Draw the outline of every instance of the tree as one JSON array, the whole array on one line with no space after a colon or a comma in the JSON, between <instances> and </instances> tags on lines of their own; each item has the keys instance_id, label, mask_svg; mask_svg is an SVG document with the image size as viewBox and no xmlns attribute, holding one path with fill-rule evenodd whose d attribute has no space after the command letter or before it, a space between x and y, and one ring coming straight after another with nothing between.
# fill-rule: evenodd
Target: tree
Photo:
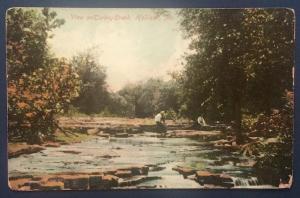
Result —
<instances>
[{"instance_id":1,"label":"tree","mask_svg":"<svg viewBox=\"0 0 300 198\"><path fill-rule=\"evenodd\" d=\"M294 96L293 92L286 92L286 102L284 106L279 110L275 110L269 114L260 114L253 124L248 127L249 134L253 133L260 136L259 140L249 143L243 146L243 153L247 153L248 155L252 155L251 157L256 159L257 163L255 164L254 169L260 177L263 182L267 184L271 184L277 186L281 183L289 183L290 178L293 174L293 154L292 150L293 144L293 128L294 106Z\"/></svg>"},{"instance_id":2,"label":"tree","mask_svg":"<svg viewBox=\"0 0 300 198\"><path fill-rule=\"evenodd\" d=\"M39 143L43 140L42 135L46 138L52 135L58 126L55 116L58 114L66 112L71 101L71 99L78 96L79 88L79 83L78 76L71 67L65 60L56 60L52 67L40 68L35 71L30 75L23 74L18 80L10 80L8 86L8 102L9 134L11 138L20 137L30 143Z\"/></svg>"},{"instance_id":3,"label":"tree","mask_svg":"<svg viewBox=\"0 0 300 198\"><path fill-rule=\"evenodd\" d=\"M154 116L158 112L165 110L172 110L178 113L178 104L179 104L177 92L176 81L170 81L166 82L160 79L156 79L152 78L144 82L140 82L137 84L129 84L119 91L118 94L123 97L127 101L128 109L128 115L132 116L141 117L150 117Z\"/></svg>"},{"instance_id":4,"label":"tree","mask_svg":"<svg viewBox=\"0 0 300 198\"><path fill-rule=\"evenodd\" d=\"M39 143L53 134L58 127L55 115L66 111L71 100L78 95L79 81L76 72L65 59L58 59L51 56L47 43L47 39L51 37L50 33L52 29L60 26L64 21L56 18L56 12L50 12L49 9L42 9L42 14L36 9L31 9L13 8L8 10L7 15L7 59L8 81L8 122L9 140L19 138L30 143Z\"/></svg>"},{"instance_id":5,"label":"tree","mask_svg":"<svg viewBox=\"0 0 300 198\"><path fill-rule=\"evenodd\" d=\"M81 82L82 82L79 97L72 102L74 106L78 107L80 111L87 114L100 113L105 107L108 103L108 93L106 81L106 75L104 67L97 62L96 57L90 49L86 52L81 53L76 56L74 56L71 62L72 66L77 69Z\"/></svg>"},{"instance_id":6,"label":"tree","mask_svg":"<svg viewBox=\"0 0 300 198\"><path fill-rule=\"evenodd\" d=\"M241 58L247 65L245 70L247 81L247 92L248 96L252 100L248 100L246 105L250 110L258 113L262 112L270 114L273 107L279 109L285 105L285 96L286 90L292 91L293 84L292 73L292 69L294 66L294 15L292 11L287 9L249 9L245 11L245 17L243 23L245 37L247 38L248 53L243 54Z\"/></svg>"},{"instance_id":7,"label":"tree","mask_svg":"<svg viewBox=\"0 0 300 198\"><path fill-rule=\"evenodd\" d=\"M50 65L51 63L49 48L47 44L47 40L53 36L51 33L52 30L64 24L64 19L56 19L56 13L51 11L47 8L42 9L42 14L36 9L11 8L7 12L7 58L7 69L9 79L16 79L24 74L28 75L38 68L44 68Z\"/></svg>"},{"instance_id":8,"label":"tree","mask_svg":"<svg viewBox=\"0 0 300 198\"><path fill-rule=\"evenodd\" d=\"M159 87L159 96L156 101L155 108L155 112L158 112L162 110L169 110L174 112L177 114L179 114L180 102L180 89L178 84L175 80L171 79L171 80L165 82L161 82L161 84Z\"/></svg>"},{"instance_id":9,"label":"tree","mask_svg":"<svg viewBox=\"0 0 300 198\"><path fill-rule=\"evenodd\" d=\"M181 25L187 38L191 40L190 48L193 52L186 56L186 65L179 81L182 85L185 100L183 105L187 116L193 119L200 114L205 114L211 120L222 120L226 122L233 121L239 142L242 140L241 127L243 113L250 113L269 112L273 108L279 108L283 103L284 89L292 90L293 44L293 14L290 10L282 9L190 9L184 9L179 13L182 17ZM272 28L276 28L275 32Z\"/></svg>"},{"instance_id":10,"label":"tree","mask_svg":"<svg viewBox=\"0 0 300 198\"><path fill-rule=\"evenodd\" d=\"M127 84L126 86L119 91L118 92L119 95L123 97L126 101L127 105L127 116L134 117L140 117L141 115L140 111L142 110L139 103L139 99L142 93L142 89L140 84Z\"/></svg>"},{"instance_id":11,"label":"tree","mask_svg":"<svg viewBox=\"0 0 300 198\"><path fill-rule=\"evenodd\" d=\"M134 113L132 111L132 105L126 99L126 98L118 93L111 92L109 95L108 103L107 108L108 112L112 115L115 115L124 117L128 116L129 117L133 116Z\"/></svg>"}]
</instances>

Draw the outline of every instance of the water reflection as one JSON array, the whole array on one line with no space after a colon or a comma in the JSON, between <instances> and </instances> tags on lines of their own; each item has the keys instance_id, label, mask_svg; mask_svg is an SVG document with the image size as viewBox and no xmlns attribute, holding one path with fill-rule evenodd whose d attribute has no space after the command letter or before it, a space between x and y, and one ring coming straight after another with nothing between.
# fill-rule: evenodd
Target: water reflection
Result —
<instances>
[{"instance_id":1,"label":"water reflection","mask_svg":"<svg viewBox=\"0 0 300 198\"><path fill-rule=\"evenodd\" d=\"M150 133L146 133L126 138L119 138L115 137L109 138L105 138L99 137L85 142L68 145L63 145L57 148L48 148L38 153L31 154L9 159L9 176L14 176L22 173L34 175L49 173L70 172L94 172L108 170L114 170L118 168L123 168L136 165L160 165L164 169L157 171L149 172L149 176L158 176L162 178L140 184L141 187L153 186L165 188L198 188L201 186L192 179L184 179L183 176L172 170L173 167L178 166L188 167L199 170L208 170L215 173L226 173L234 177L236 187L258 186L259 182L253 173L252 168L236 166L238 163L248 159L239 154L223 151L210 146L205 142L199 140L183 138L163 138L155 137Z\"/></svg>"}]
</instances>

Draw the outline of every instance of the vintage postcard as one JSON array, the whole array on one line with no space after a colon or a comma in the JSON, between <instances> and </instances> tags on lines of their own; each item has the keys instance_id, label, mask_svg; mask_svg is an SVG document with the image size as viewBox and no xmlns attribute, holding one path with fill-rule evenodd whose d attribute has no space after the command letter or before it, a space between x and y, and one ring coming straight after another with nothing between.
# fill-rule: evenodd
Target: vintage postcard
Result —
<instances>
[{"instance_id":1,"label":"vintage postcard","mask_svg":"<svg viewBox=\"0 0 300 198\"><path fill-rule=\"evenodd\" d=\"M13 7L6 11L6 46L8 117L8 183L11 190L20 191L77 190L159 189L235 189L239 188L258 189L269 189L290 188L293 180L292 153L294 109L293 73L294 69L295 21L293 10L280 8L256 9L208 9L192 8L188 9L136 8L55 8Z\"/></svg>"}]
</instances>

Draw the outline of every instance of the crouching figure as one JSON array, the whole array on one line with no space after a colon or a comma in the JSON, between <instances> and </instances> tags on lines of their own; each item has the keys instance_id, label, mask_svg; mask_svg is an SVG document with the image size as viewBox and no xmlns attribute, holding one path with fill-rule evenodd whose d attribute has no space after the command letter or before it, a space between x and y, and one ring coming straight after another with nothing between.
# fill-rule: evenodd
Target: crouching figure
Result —
<instances>
[{"instance_id":1,"label":"crouching figure","mask_svg":"<svg viewBox=\"0 0 300 198\"><path fill-rule=\"evenodd\" d=\"M162 111L156 115L155 118L156 125L157 131L161 133L165 133L167 130L165 123L165 115L164 111Z\"/></svg>"}]
</instances>

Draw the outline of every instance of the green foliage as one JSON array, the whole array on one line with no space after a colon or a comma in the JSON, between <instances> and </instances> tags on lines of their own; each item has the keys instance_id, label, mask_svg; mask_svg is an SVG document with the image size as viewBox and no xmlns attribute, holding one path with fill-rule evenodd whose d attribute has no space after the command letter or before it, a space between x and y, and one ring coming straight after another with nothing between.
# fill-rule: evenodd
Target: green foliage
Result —
<instances>
[{"instance_id":1,"label":"green foliage","mask_svg":"<svg viewBox=\"0 0 300 198\"><path fill-rule=\"evenodd\" d=\"M80 132L78 132L74 134L57 133L55 134L54 139L55 141L60 142L68 143L68 144L81 142L86 141L94 137L91 135Z\"/></svg>"},{"instance_id":2,"label":"green foliage","mask_svg":"<svg viewBox=\"0 0 300 198\"><path fill-rule=\"evenodd\" d=\"M36 9L32 9L12 8L7 11L7 15L6 19L7 25L7 67L9 76L9 79L16 79L23 74L28 74L28 75L38 68L43 68L48 66L51 64L49 56L49 48L47 45L47 40L52 36L51 33L52 30L60 26L65 22L61 19L56 19L56 12L50 12L48 8L44 8L41 13Z\"/></svg>"},{"instance_id":3,"label":"green foliage","mask_svg":"<svg viewBox=\"0 0 300 198\"><path fill-rule=\"evenodd\" d=\"M179 102L179 96L177 83L174 81L170 81L166 82L160 79L150 79L144 82L140 82L136 84L127 84L122 89L117 92L108 92L105 80L106 76L104 71L100 65L96 64L95 58L88 53L86 54L82 54L73 58L72 66L78 70L79 70L79 74L82 84L80 94L78 98L76 98L72 101L73 107L69 113L71 115L80 115L82 114L104 116L141 117L139 118L151 117L163 110L168 110L170 113L170 119L174 119L174 116L178 114Z\"/></svg>"},{"instance_id":4,"label":"green foliage","mask_svg":"<svg viewBox=\"0 0 300 198\"><path fill-rule=\"evenodd\" d=\"M118 92L119 101L119 105L115 105L120 107L122 114L133 117L152 117L157 113L163 110L172 110L176 112L178 111L179 102L178 99L176 83L172 81L166 82L159 79L149 79L149 80L135 84L130 84L126 86Z\"/></svg>"},{"instance_id":5,"label":"green foliage","mask_svg":"<svg viewBox=\"0 0 300 198\"><path fill-rule=\"evenodd\" d=\"M269 114L272 108L280 108L284 103L283 97L286 90L292 90L292 71L294 55L293 53L294 41L294 20L292 10L282 9L183 9L180 13L182 17L181 25L185 33L185 36L191 40L190 47L191 53L186 56L186 62L184 70L177 78L182 88L182 111L187 116L195 120L199 114L203 114L209 120L221 120L228 123L234 120L234 126L238 137L240 137L242 118L243 113L253 114L264 113Z\"/></svg>"},{"instance_id":6,"label":"green foliage","mask_svg":"<svg viewBox=\"0 0 300 198\"><path fill-rule=\"evenodd\" d=\"M67 61L63 59L56 59L50 56L49 50L47 44L47 40L51 37L50 33L52 29L60 26L64 21L56 18L56 12L50 12L49 9L43 9L41 14L36 10L17 8L8 9L7 16L7 59L8 81L8 122L9 138L19 138L30 143L38 143L52 135L57 127L55 116L66 111L72 99L78 95L80 81L77 74Z\"/></svg>"},{"instance_id":7,"label":"green foliage","mask_svg":"<svg viewBox=\"0 0 300 198\"><path fill-rule=\"evenodd\" d=\"M88 115L83 113L78 110L79 109L75 107L71 104L70 104L67 111L66 111L61 115L63 115L67 117L88 117Z\"/></svg>"},{"instance_id":8,"label":"green foliage","mask_svg":"<svg viewBox=\"0 0 300 198\"><path fill-rule=\"evenodd\" d=\"M92 114L99 113L104 110L105 106L108 104L109 94L107 90L106 75L104 67L99 64L96 59L96 55L90 49L85 52L81 53L76 56L74 56L71 62L72 66L78 70L79 77L82 83L79 95L76 99L72 102L75 107L78 107L79 111L89 115Z\"/></svg>"},{"instance_id":9,"label":"green foliage","mask_svg":"<svg viewBox=\"0 0 300 198\"><path fill-rule=\"evenodd\" d=\"M123 97L126 101L126 115L132 117L139 116L140 113L139 112L140 109L139 104L139 99L142 93L141 85L139 84L128 84L122 89L118 92L119 95Z\"/></svg>"},{"instance_id":10,"label":"green foliage","mask_svg":"<svg viewBox=\"0 0 300 198\"><path fill-rule=\"evenodd\" d=\"M8 86L8 103L9 133L10 137L15 137L19 136L30 143L38 142L42 141L41 136L47 137L53 133L57 126L55 119L55 115L67 111L68 107L72 98L78 96L79 86L79 81L77 75L68 64L61 60L53 64L52 67L42 68L36 70L30 75L23 74L18 80L10 80Z\"/></svg>"},{"instance_id":11,"label":"green foliage","mask_svg":"<svg viewBox=\"0 0 300 198\"><path fill-rule=\"evenodd\" d=\"M262 114L257 115L259 116L248 115L244 114L242 120L242 130L246 133L250 133L253 127L258 120L260 116L264 115Z\"/></svg>"},{"instance_id":12,"label":"green foliage","mask_svg":"<svg viewBox=\"0 0 300 198\"><path fill-rule=\"evenodd\" d=\"M133 115L133 107L131 103L123 96L118 93L110 93L109 96L109 100L108 105L106 110L112 115L116 115L124 117L129 116L127 117L132 117Z\"/></svg>"},{"instance_id":13,"label":"green foliage","mask_svg":"<svg viewBox=\"0 0 300 198\"><path fill-rule=\"evenodd\" d=\"M244 29L247 45L246 45L248 49L240 58L245 65L244 71L247 84L245 93L247 98L244 101L246 107L251 111L258 112L258 113L263 112L269 114L272 108L281 108L285 103L284 97L286 90L292 90L292 69L294 66L294 15L291 10L283 9L250 9L245 11L243 23L242 24Z\"/></svg>"},{"instance_id":14,"label":"green foliage","mask_svg":"<svg viewBox=\"0 0 300 198\"><path fill-rule=\"evenodd\" d=\"M166 119L171 120L177 121L176 120L178 119L178 115L174 110L170 109L166 111L165 114Z\"/></svg>"},{"instance_id":15,"label":"green foliage","mask_svg":"<svg viewBox=\"0 0 300 198\"><path fill-rule=\"evenodd\" d=\"M253 126L252 131L259 131L263 137L273 137L274 141L268 141L268 139L264 142L264 146L259 150L259 155L256 156L258 161L255 167L258 172L262 172L266 173L262 176L268 176L268 174L272 174L277 175L277 180L269 181L267 182L278 184L280 179L287 180L288 176L293 174L292 171L292 146L293 138L292 140L293 132L293 101L291 100L279 111L274 112L269 116L260 116L260 118ZM293 93L289 93L290 95Z\"/></svg>"}]
</instances>

